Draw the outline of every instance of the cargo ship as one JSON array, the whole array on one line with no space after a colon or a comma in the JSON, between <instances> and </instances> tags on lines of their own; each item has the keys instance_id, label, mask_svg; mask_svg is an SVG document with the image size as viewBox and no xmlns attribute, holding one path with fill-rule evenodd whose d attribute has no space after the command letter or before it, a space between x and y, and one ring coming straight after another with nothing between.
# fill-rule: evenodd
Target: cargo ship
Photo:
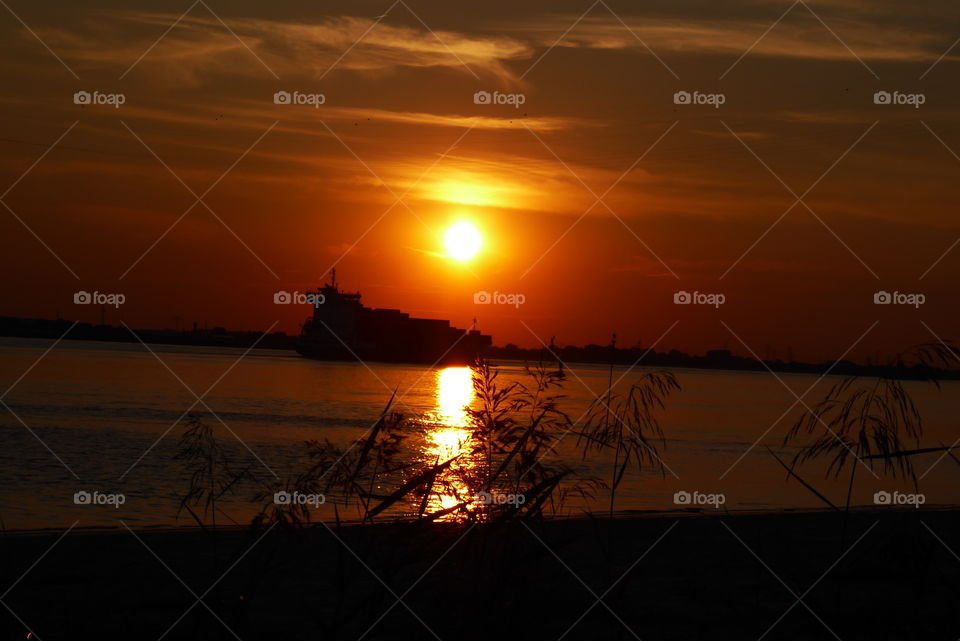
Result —
<instances>
[{"instance_id":1,"label":"cargo ship","mask_svg":"<svg viewBox=\"0 0 960 641\"><path fill-rule=\"evenodd\" d=\"M305 357L322 360L369 361L446 365L469 365L482 356L492 343L491 336L483 334L474 327L468 330L455 328L446 320L414 318L396 309L378 309L365 307L361 302L361 293L341 291L336 281L336 270L333 269L332 280L307 297L314 302L312 316L305 321L297 343L297 351Z\"/></svg>"}]
</instances>

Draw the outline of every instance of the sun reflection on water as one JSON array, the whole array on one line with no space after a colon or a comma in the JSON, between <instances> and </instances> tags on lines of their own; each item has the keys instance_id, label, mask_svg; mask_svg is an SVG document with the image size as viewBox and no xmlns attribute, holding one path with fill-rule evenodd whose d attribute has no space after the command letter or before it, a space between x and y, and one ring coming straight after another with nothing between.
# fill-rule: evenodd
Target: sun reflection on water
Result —
<instances>
[{"instance_id":1,"label":"sun reflection on water","mask_svg":"<svg viewBox=\"0 0 960 641\"><path fill-rule=\"evenodd\" d=\"M435 408L425 415L427 432L425 436L425 458L431 463L438 462L442 463L462 453L470 434L468 429L469 419L466 409L475 398L470 367L448 367L435 372ZM445 488L439 485L434 488L433 496L428 500L428 507L431 512L450 508L456 505L469 493L469 489L451 473L444 477L451 487ZM466 457L462 457L456 464L465 467L470 464Z\"/></svg>"},{"instance_id":2,"label":"sun reflection on water","mask_svg":"<svg viewBox=\"0 0 960 641\"><path fill-rule=\"evenodd\" d=\"M436 372L436 408L435 413L440 423L452 428L464 428L468 422L468 416L465 408L473 401L474 395L472 380L472 373L469 367L448 367Z\"/></svg>"}]
</instances>

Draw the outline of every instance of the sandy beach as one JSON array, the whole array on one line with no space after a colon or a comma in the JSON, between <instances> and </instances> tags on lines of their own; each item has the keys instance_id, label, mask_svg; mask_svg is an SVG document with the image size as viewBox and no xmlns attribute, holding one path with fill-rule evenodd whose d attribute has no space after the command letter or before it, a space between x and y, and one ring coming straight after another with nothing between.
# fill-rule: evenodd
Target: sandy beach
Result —
<instances>
[{"instance_id":1,"label":"sandy beach","mask_svg":"<svg viewBox=\"0 0 960 641\"><path fill-rule=\"evenodd\" d=\"M361 526L318 524L297 531L223 529L212 535L193 530L138 530L7 533L2 544L3 603L3 638L76 639L80 638L207 639L649 639L953 639L960 631L957 590L960 585L960 513L953 510L855 510L847 523L845 548L842 552L843 514L819 512L764 514L678 514L614 519L583 519L487 526L401 523Z\"/></svg>"}]
</instances>

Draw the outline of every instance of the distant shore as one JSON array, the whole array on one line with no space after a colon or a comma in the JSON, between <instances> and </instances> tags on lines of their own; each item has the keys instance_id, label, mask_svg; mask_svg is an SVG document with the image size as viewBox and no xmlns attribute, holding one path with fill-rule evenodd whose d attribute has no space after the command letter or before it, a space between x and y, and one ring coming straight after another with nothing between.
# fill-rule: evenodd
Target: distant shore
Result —
<instances>
[{"instance_id":1,"label":"distant shore","mask_svg":"<svg viewBox=\"0 0 960 641\"><path fill-rule=\"evenodd\" d=\"M690 355L679 351L659 352L638 347L624 349L592 344L592 345L534 349L522 348L512 345L491 347L486 354L486 358L534 362L560 360L567 364L632 365L640 361L644 367L677 368L735 371L768 371L805 374L829 374L847 376L881 376L904 380L960 380L960 370L949 370L920 365L908 366L894 366L863 364L847 361L815 363L775 360L758 360L737 356L726 350L710 350L704 355ZM0 317L0 337L55 339L131 343L142 341L148 344L221 347L251 349L296 350L297 337L281 332L232 331L221 327L184 330L168 329L129 329L122 327L57 320Z\"/></svg>"},{"instance_id":2,"label":"distant shore","mask_svg":"<svg viewBox=\"0 0 960 641\"><path fill-rule=\"evenodd\" d=\"M13 638L24 638L28 630L40 638L116 638L136 629L138 638L188 639L203 638L274 638L457 639L522 638L567 639L698 639L771 638L903 639L953 638L960 629L960 612L955 608L960 563L946 547L959 545L960 510L853 510L844 526L844 515L834 512L739 514L644 514L641 518L575 519L473 527L455 524L393 523L362 526L315 525L303 530L256 532L233 528L208 535L196 530L73 531L2 537L0 544L4 585L27 573L4 600L31 629L11 618L5 625ZM194 603L209 588L200 606Z\"/></svg>"}]
</instances>

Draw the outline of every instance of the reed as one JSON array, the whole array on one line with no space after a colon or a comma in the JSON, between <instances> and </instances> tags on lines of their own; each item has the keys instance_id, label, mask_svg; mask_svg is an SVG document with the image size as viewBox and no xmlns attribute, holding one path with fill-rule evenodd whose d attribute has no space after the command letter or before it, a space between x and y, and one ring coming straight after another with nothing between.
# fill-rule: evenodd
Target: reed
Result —
<instances>
[{"instance_id":1,"label":"reed","mask_svg":"<svg viewBox=\"0 0 960 641\"><path fill-rule=\"evenodd\" d=\"M918 454L945 450L949 452L950 448L920 448L924 426L922 416L912 396L902 380L885 375L876 377L849 376L832 386L823 398L801 414L784 437L784 445L795 445L806 436L813 439L801 443L787 472L794 476L801 465L822 458L828 459L827 475L837 478L849 468L849 477L844 508L844 529L841 538L841 549L844 545L847 520L858 467L862 465L874 472L879 471L892 477L909 481L918 490L918 480L912 457ZM937 342L918 345L897 356L893 365L901 367L908 363L918 365L928 372L926 382L939 389L938 368L951 365L959 350L950 344ZM812 486L801 480L804 486L813 491Z\"/></svg>"},{"instance_id":2,"label":"reed","mask_svg":"<svg viewBox=\"0 0 960 641\"><path fill-rule=\"evenodd\" d=\"M175 459L183 461L190 473L188 489L181 497L177 513L185 509L202 529L206 530L206 522L209 517L212 530L216 528L217 502L226 495L233 494L243 480L252 478L248 467L238 467L231 458L226 450L216 438L211 427L197 416L189 416L175 452Z\"/></svg>"},{"instance_id":3,"label":"reed","mask_svg":"<svg viewBox=\"0 0 960 641\"><path fill-rule=\"evenodd\" d=\"M665 444L664 435L657 416L666 408L666 399L681 387L675 375L668 371L646 372L622 394L617 394L611 389L594 401L588 411L584 428L578 433L584 457L590 452L608 449L614 450L614 459L609 485L609 517L613 519L616 493L628 469L633 465L638 471L653 468L663 476L665 469L660 453Z\"/></svg>"},{"instance_id":4,"label":"reed","mask_svg":"<svg viewBox=\"0 0 960 641\"><path fill-rule=\"evenodd\" d=\"M525 366L522 380L503 382L498 370L482 359L471 367L476 403L466 409L466 436L458 451L445 460L436 456L424 460L419 439L410 439L422 426L394 408L396 391L386 403L374 425L364 435L344 445L326 439L305 441L303 467L284 478L261 479L233 462L209 426L196 418L189 419L176 452L190 470L190 483L179 505L204 529L208 520L216 527L217 501L252 485L251 500L259 506L251 524L256 528L299 529L310 525L317 512L312 504L277 501L277 493L316 495L333 504L339 521L341 508L353 512L361 523L389 517L424 521L449 520L480 523L496 523L522 519L538 519L556 515L570 496L591 497L599 488L609 489L611 517L617 491L629 468L664 470L659 451L665 442L658 418L668 396L681 388L675 376L668 372L644 373L623 395L610 391L592 404L579 425L563 410L565 372L541 362ZM581 457L600 451L614 452L614 467L607 483L571 465L556 451L556 445L569 434L576 434Z\"/></svg>"}]
</instances>

